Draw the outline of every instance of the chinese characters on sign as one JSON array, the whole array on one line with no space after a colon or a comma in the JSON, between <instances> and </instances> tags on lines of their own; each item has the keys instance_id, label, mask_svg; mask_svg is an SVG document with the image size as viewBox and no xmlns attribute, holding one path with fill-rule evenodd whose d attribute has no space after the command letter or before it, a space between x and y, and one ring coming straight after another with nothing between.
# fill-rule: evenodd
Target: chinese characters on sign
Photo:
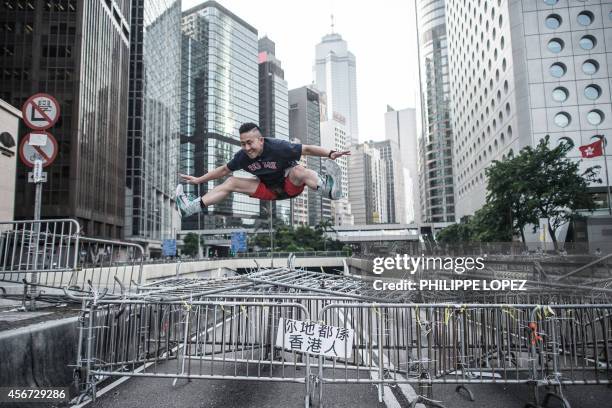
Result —
<instances>
[{"instance_id":1,"label":"chinese characters on sign","mask_svg":"<svg viewBox=\"0 0 612 408\"><path fill-rule=\"evenodd\" d=\"M346 358L350 358L352 350L354 330L341 327L330 326L309 321L302 321L291 319L280 318L278 328L276 340L276 346L283 348L287 350L332 357Z\"/></svg>"}]
</instances>

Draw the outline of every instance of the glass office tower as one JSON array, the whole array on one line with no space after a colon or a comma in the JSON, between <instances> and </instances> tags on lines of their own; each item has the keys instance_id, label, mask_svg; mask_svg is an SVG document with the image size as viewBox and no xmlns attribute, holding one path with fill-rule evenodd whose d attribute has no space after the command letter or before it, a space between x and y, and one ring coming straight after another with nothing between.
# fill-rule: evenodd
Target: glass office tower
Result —
<instances>
[{"instance_id":1,"label":"glass office tower","mask_svg":"<svg viewBox=\"0 0 612 408\"><path fill-rule=\"evenodd\" d=\"M259 87L257 30L240 18L214 1L209 1L183 12L182 28L184 33L182 62L183 66L181 121L181 170L188 174L201 175L227 163L240 148L238 130L241 124L247 122L259 122ZM259 200L240 194L233 194L221 203L208 207L208 214L183 220L181 229L186 230L252 226L260 214ZM224 181L216 180L197 186L188 186L188 192L202 195ZM240 171L233 174L248 178L248 173Z\"/></svg>"},{"instance_id":2,"label":"glass office tower","mask_svg":"<svg viewBox=\"0 0 612 408\"><path fill-rule=\"evenodd\" d=\"M48 175L42 194L42 218L77 218L85 235L112 238L122 238L124 226L126 149L130 20L130 2L126 0L85 1L67 0L35 1L31 0L8 0L0 2L0 98L19 108L28 97L37 92L47 92L57 99L62 110L58 123L48 130L58 141L59 151L54 163L45 169ZM29 169L19 162L17 172L15 218L20 219L31 219L34 211L34 186L26 181ZM21 137L28 131L23 127Z\"/></svg>"},{"instance_id":3,"label":"glass office tower","mask_svg":"<svg viewBox=\"0 0 612 408\"><path fill-rule=\"evenodd\" d=\"M154 255L161 252L161 240L174 237L179 225L174 204L174 191L177 181L179 146L180 68L181 42L181 0L133 0L132 4L129 109L127 148L126 201L126 237L138 242Z\"/></svg>"}]
</instances>

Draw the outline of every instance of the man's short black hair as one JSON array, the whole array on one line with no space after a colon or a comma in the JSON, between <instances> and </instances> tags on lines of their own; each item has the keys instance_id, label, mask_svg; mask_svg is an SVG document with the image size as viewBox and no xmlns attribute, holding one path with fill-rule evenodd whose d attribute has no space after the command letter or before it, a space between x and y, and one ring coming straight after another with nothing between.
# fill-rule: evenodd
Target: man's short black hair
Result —
<instances>
[{"instance_id":1,"label":"man's short black hair","mask_svg":"<svg viewBox=\"0 0 612 408\"><path fill-rule=\"evenodd\" d=\"M239 129L239 134L241 134L249 132L254 129L257 129L261 134L261 131L257 124L251 122L247 122L247 123L242 124Z\"/></svg>"}]
</instances>

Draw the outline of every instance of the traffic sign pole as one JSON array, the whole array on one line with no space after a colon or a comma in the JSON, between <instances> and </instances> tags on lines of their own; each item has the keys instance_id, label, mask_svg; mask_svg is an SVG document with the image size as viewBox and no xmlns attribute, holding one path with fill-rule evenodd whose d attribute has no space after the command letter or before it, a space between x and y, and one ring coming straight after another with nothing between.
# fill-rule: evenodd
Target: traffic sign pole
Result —
<instances>
[{"instance_id":1,"label":"traffic sign pole","mask_svg":"<svg viewBox=\"0 0 612 408\"><path fill-rule=\"evenodd\" d=\"M46 182L46 174L41 170L53 162L58 152L58 143L52 135L44 131L54 125L60 117L60 106L57 100L49 94L39 93L29 97L22 107L22 117L27 126L34 130L24 136L19 148L19 154L23 163L27 166L33 168L32 172L28 173L28 181L35 184L34 221L41 221L42 189L42 183ZM36 310L36 287L38 280L38 273L32 271L29 284L24 289L24 294L29 294L30 298L29 310ZM35 270L38 268L38 259L40 251L40 222L35 222L35 239L28 250L33 254ZM26 298L22 306L26 307Z\"/></svg>"},{"instance_id":2,"label":"traffic sign pole","mask_svg":"<svg viewBox=\"0 0 612 408\"><path fill-rule=\"evenodd\" d=\"M43 165L42 160L36 159L34 164L33 175L33 179L35 183L35 197L34 218L35 222L41 219L41 208L43 180L43 174L42 169ZM36 310L36 286L38 279L38 273L34 271L31 275L31 279L29 288L30 302L30 310ZM35 245L34 264L37 268L38 256L39 250L38 250L40 227L40 223L35 223Z\"/></svg>"},{"instance_id":3,"label":"traffic sign pole","mask_svg":"<svg viewBox=\"0 0 612 408\"><path fill-rule=\"evenodd\" d=\"M34 182L36 186L34 216L34 220L41 220L41 209L42 191L43 179L42 164L42 160L36 159L34 167L33 176Z\"/></svg>"}]
</instances>

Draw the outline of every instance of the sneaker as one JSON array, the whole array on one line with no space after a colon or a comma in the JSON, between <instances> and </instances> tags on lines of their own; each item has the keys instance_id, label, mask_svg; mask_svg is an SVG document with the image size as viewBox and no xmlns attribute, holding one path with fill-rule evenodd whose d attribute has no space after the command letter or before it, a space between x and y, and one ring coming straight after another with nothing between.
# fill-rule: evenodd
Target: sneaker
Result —
<instances>
[{"instance_id":1,"label":"sneaker","mask_svg":"<svg viewBox=\"0 0 612 408\"><path fill-rule=\"evenodd\" d=\"M187 217L197 213L201 211L200 198L190 195L189 196L184 193L183 187L180 183L176 189L175 197L178 210L181 217Z\"/></svg>"},{"instance_id":2,"label":"sneaker","mask_svg":"<svg viewBox=\"0 0 612 408\"><path fill-rule=\"evenodd\" d=\"M341 176L341 170L337 163L330 160L326 160L325 166L327 174L324 179L321 188L321 192L324 197L328 197L332 200L336 200L340 199L342 195Z\"/></svg>"}]
</instances>

